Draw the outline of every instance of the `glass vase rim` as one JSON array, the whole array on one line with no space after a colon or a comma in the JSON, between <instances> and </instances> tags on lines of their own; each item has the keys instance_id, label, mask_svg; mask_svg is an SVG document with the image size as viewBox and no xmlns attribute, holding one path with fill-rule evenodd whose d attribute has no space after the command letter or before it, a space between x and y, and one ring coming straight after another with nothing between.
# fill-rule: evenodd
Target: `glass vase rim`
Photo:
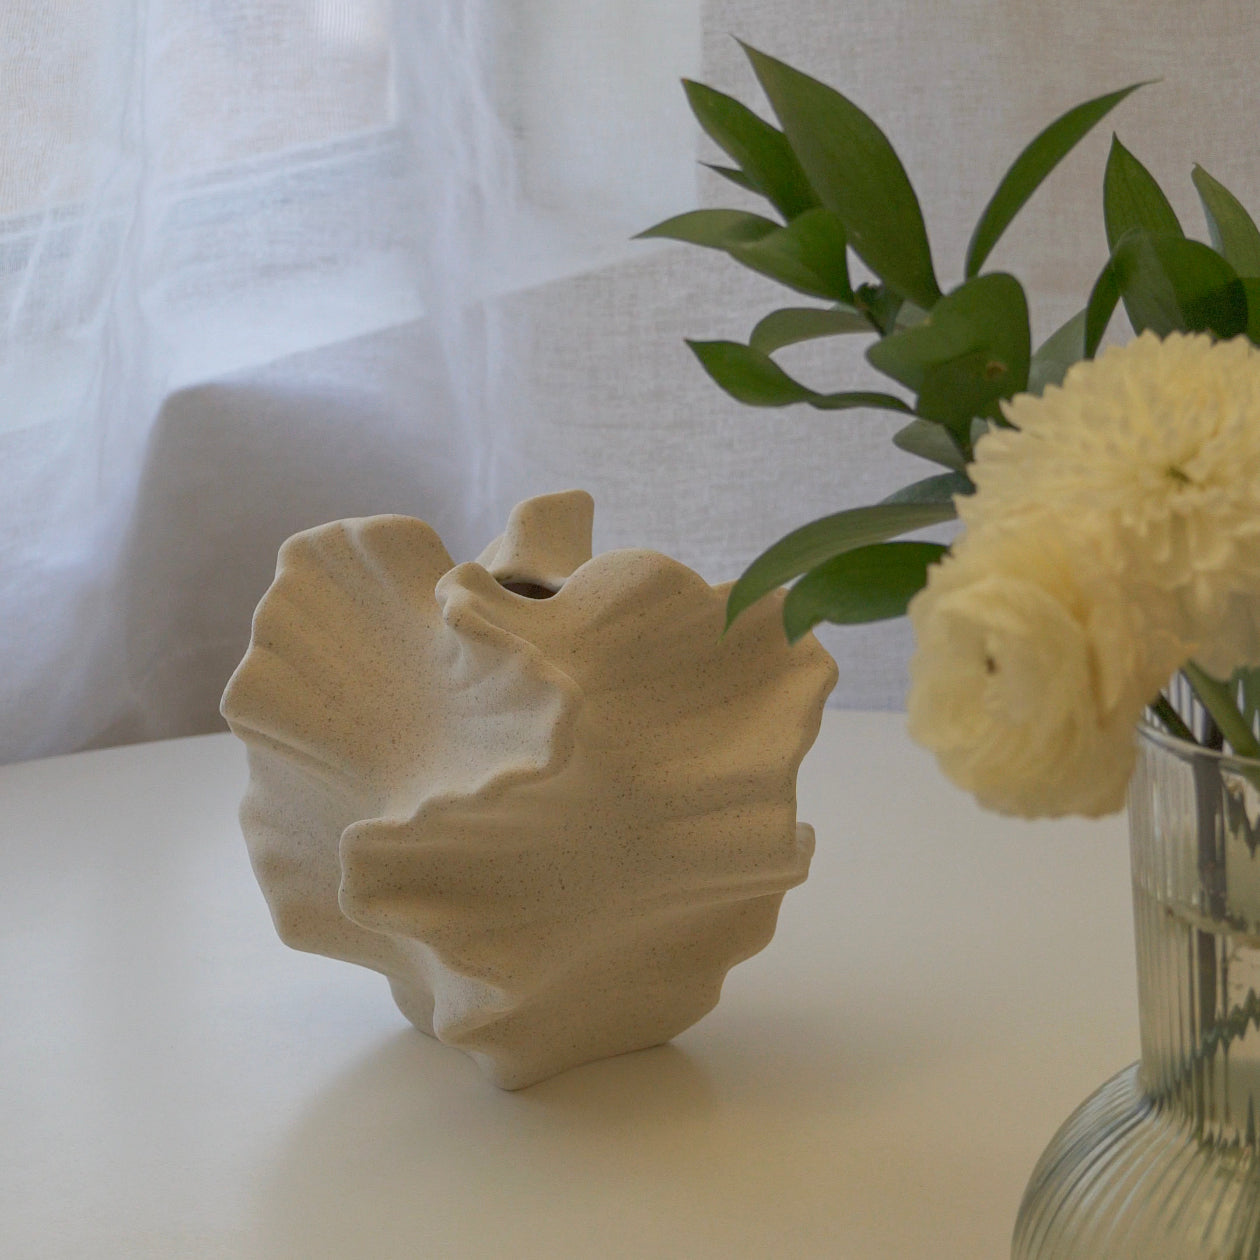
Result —
<instances>
[{"instance_id":1,"label":"glass vase rim","mask_svg":"<svg viewBox=\"0 0 1260 1260\"><path fill-rule=\"evenodd\" d=\"M1137 732L1139 737L1157 745L1186 761L1197 759L1213 761L1224 767L1231 766L1254 769L1260 766L1260 758L1254 758L1211 748L1186 740L1166 730L1148 716L1143 716L1138 723Z\"/></svg>"}]
</instances>

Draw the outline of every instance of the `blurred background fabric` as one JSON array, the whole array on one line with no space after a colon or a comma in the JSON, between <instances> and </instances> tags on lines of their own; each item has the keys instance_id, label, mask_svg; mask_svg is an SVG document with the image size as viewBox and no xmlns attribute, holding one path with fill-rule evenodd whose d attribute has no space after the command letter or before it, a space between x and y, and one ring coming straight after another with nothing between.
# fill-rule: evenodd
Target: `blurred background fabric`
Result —
<instances>
[{"instance_id":1,"label":"blurred background fabric","mask_svg":"<svg viewBox=\"0 0 1260 1260\"><path fill-rule=\"evenodd\" d=\"M741 408L706 379L682 338L745 338L760 315L794 298L715 253L629 238L655 221L698 205L752 204L696 162L718 156L693 123L677 80L696 76L763 108L735 35L837 86L881 122L907 164L924 207L942 284L958 284L970 229L1005 167L1040 128L1078 100L1142 79L1161 78L1125 102L1039 191L989 261L1025 281L1039 339L1079 308L1106 255L1099 189L1111 125L1163 184L1192 235L1204 235L1189 172L1197 160L1253 207L1260 206L1260 93L1253 81L1260 21L1248 0L1142 0L1107 12L1078 0L1037 7L1003 0L891 0L878 7L847 0L58 0L6 0L0 29L0 761L218 729L217 696L248 641L250 615L289 533L341 516L403 511L432 523L458 561L476 556L520 498L580 486L596 496L595 549L639 545L667 551L714 581L728 580L780 534L819 515L878 498L924 472L891 446L891 415ZM904 698L908 626L898 623L822 632L841 667L833 704L897 709ZM873 384L860 339L794 348L782 362L819 389Z\"/></svg>"}]
</instances>

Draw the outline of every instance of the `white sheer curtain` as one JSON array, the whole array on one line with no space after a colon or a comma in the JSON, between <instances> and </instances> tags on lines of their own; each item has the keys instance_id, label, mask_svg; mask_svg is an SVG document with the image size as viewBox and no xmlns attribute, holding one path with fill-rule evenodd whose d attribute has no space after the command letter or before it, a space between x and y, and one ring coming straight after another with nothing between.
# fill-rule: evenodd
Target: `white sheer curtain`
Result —
<instances>
[{"instance_id":1,"label":"white sheer curtain","mask_svg":"<svg viewBox=\"0 0 1260 1260\"><path fill-rule=\"evenodd\" d=\"M1244 140L1260 105L1251 77L1260 24L1239 0L1141 0L1106 16L1083 0L1030 8L999 0L889 0L880 7L829 0L82 0L6 0L0 25L0 760L218 728L217 697L248 636L249 616L288 533L339 516L403 510L433 522L459 559L477 554L517 498L582 485L597 496L596 546L657 546L722 581L786 529L841 506L872 501L919 473L891 448L888 416L742 409L706 381L681 338L743 336L784 293L714 254L627 240L646 224L700 203L738 204L741 193L694 166L702 145L676 80L688 73L756 101L734 34L836 84L887 127L925 203L942 281L957 283L970 226L1006 164L1040 125L1085 96L1162 74L1109 120L1163 183L1190 230L1201 234L1189 167L1198 160L1254 207L1260 206L1260 154ZM1105 253L1098 188L1108 137L1102 129L1040 191L992 259L1025 279L1041 333L1077 308ZM890 625L825 633L842 666L837 702L879 708L901 704L908 633ZM857 347L829 342L784 361L822 387L873 380Z\"/></svg>"},{"instance_id":2,"label":"white sheer curtain","mask_svg":"<svg viewBox=\"0 0 1260 1260\"><path fill-rule=\"evenodd\" d=\"M695 198L692 154L674 81L699 67L696 8L654 0L597 16L566 0L527 6L456 0L71 0L57 6L19 0L0 11L0 570L0 760L216 727L215 697L246 640L250 608L266 584L283 536L332 516L394 510L420 514L440 528L456 554L476 554L517 494L503 479L515 419L524 413L501 311L503 295L626 257L630 233ZM673 146L659 143L663 100Z\"/></svg>"}]
</instances>

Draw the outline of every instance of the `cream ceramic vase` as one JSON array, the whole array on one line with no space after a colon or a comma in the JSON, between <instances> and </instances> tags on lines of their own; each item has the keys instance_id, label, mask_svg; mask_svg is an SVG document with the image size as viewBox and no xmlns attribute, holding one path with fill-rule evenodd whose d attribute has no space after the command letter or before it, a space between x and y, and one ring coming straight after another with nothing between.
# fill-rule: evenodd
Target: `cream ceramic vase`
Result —
<instances>
[{"instance_id":1,"label":"cream ceramic vase","mask_svg":"<svg viewBox=\"0 0 1260 1260\"><path fill-rule=\"evenodd\" d=\"M813 848L813 829L796 821L795 774L816 733L837 668L811 635L789 648L781 626L781 594L753 606L722 635L727 591L658 552L625 549L591 557L592 499L572 492L534 498L513 509L506 532L474 562L454 565L433 529L413 517L383 516L336 522L294 536L281 548L276 577L256 611L250 648L226 688L221 711L248 749L251 780L240 815L254 868L282 940L294 947L348 960L385 973L399 1008L416 1027L471 1055L498 1086L517 1089L589 1060L667 1042L715 1006L727 970L769 943L784 892L806 878Z\"/></svg>"}]
</instances>

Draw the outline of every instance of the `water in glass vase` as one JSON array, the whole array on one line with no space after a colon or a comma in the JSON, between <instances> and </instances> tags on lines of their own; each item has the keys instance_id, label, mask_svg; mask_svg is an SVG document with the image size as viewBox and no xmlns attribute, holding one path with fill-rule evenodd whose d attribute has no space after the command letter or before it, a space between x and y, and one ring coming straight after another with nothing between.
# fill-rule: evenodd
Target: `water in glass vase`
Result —
<instances>
[{"instance_id":1,"label":"water in glass vase","mask_svg":"<svg viewBox=\"0 0 1260 1260\"><path fill-rule=\"evenodd\" d=\"M1135 926L1140 943L1139 979L1142 1045L1141 1083L1147 1094L1191 1121L1196 1137L1250 1159L1256 1148L1256 1104L1260 1091L1260 938L1215 922L1190 908L1163 904L1144 889L1134 887Z\"/></svg>"}]
</instances>

